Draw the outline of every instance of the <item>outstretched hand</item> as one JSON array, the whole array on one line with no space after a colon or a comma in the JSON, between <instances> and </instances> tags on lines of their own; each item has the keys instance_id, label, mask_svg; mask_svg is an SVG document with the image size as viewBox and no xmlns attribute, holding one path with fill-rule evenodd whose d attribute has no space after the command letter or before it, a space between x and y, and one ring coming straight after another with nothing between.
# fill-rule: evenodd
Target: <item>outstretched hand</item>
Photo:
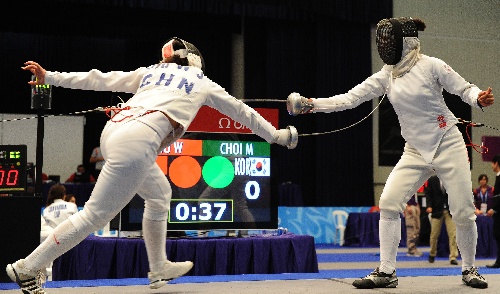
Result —
<instances>
[{"instance_id":1,"label":"outstretched hand","mask_svg":"<svg viewBox=\"0 0 500 294\"><path fill-rule=\"evenodd\" d=\"M494 97L493 93L491 93L492 90L490 86L486 91L481 91L478 95L478 102L481 106L485 107L490 106L494 103Z\"/></svg>"},{"instance_id":2,"label":"outstretched hand","mask_svg":"<svg viewBox=\"0 0 500 294\"><path fill-rule=\"evenodd\" d=\"M28 61L24 63L25 65L24 67L20 67L24 70L29 70L36 77L36 81L29 81L28 84L33 85L41 84L45 84L44 77L45 79L46 70L41 66L37 63L33 61Z\"/></svg>"}]
</instances>

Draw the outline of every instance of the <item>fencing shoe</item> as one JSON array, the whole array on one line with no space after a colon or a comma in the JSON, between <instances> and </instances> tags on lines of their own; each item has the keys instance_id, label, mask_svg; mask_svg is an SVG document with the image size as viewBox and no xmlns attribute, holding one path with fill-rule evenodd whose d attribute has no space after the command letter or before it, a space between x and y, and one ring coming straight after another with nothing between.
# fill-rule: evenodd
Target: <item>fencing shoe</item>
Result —
<instances>
[{"instance_id":1,"label":"fencing shoe","mask_svg":"<svg viewBox=\"0 0 500 294\"><path fill-rule=\"evenodd\" d=\"M374 271L365 277L360 279L355 280L352 284L354 287L362 289L385 288L394 288L398 285L398 281L395 270L392 274L387 274L380 271L378 266Z\"/></svg>"},{"instance_id":2,"label":"fencing shoe","mask_svg":"<svg viewBox=\"0 0 500 294\"><path fill-rule=\"evenodd\" d=\"M45 281L45 277L41 270L35 272L28 270L24 267L24 260L22 259L12 264L8 264L6 269L7 274L11 280L19 285L21 289L24 294L46 294L42 286Z\"/></svg>"},{"instance_id":3,"label":"fencing shoe","mask_svg":"<svg viewBox=\"0 0 500 294\"><path fill-rule=\"evenodd\" d=\"M168 282L185 274L193 267L193 262L189 261L179 262L172 262L167 260L161 270L157 272L149 272L148 277L150 284L150 289L156 289L161 287L168 283Z\"/></svg>"},{"instance_id":4,"label":"fencing shoe","mask_svg":"<svg viewBox=\"0 0 500 294\"><path fill-rule=\"evenodd\" d=\"M476 267L471 267L473 268L463 271L462 272L462 280L465 285L475 288L487 288L488 284L486 280L478 273L478 268Z\"/></svg>"}]
</instances>

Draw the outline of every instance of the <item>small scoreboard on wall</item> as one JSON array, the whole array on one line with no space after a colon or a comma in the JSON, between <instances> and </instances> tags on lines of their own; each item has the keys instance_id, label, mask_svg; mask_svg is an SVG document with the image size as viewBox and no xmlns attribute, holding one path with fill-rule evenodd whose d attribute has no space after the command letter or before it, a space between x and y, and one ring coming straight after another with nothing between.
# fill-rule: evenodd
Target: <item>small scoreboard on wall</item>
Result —
<instances>
[{"instance_id":1,"label":"small scoreboard on wall","mask_svg":"<svg viewBox=\"0 0 500 294\"><path fill-rule=\"evenodd\" d=\"M171 184L172 192L167 230L257 229L268 229L277 228L278 218L277 197L271 197L271 145L253 133L247 128L230 119L212 108L203 106L183 137L161 151L157 159L157 163ZM144 203L137 195L122 212L122 230L140 230ZM278 128L278 109L255 109L274 126Z\"/></svg>"},{"instance_id":2,"label":"small scoreboard on wall","mask_svg":"<svg viewBox=\"0 0 500 294\"><path fill-rule=\"evenodd\" d=\"M21 194L26 192L27 174L27 145L0 145L0 194Z\"/></svg>"}]
</instances>

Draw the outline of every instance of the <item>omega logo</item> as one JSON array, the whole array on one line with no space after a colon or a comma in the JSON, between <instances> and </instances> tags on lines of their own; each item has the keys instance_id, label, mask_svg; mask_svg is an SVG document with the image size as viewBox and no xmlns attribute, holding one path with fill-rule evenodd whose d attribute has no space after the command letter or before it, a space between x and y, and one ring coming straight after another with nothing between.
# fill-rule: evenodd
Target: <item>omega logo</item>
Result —
<instances>
[{"instance_id":1,"label":"omega logo","mask_svg":"<svg viewBox=\"0 0 500 294\"><path fill-rule=\"evenodd\" d=\"M225 128L227 129L231 128L231 122L229 118L228 118L223 117L219 119L219 128L221 129ZM235 121L234 120L233 126L234 128L239 129L248 129L248 128L241 124Z\"/></svg>"}]
</instances>

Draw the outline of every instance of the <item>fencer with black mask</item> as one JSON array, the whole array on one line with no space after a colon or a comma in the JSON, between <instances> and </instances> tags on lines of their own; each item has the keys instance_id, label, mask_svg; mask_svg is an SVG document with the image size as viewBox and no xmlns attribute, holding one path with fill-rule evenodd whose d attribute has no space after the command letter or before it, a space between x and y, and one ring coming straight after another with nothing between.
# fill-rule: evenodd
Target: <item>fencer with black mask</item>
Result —
<instances>
[{"instance_id":1,"label":"fencer with black mask","mask_svg":"<svg viewBox=\"0 0 500 294\"><path fill-rule=\"evenodd\" d=\"M442 94L443 89L459 97L473 107L482 108L493 104L494 98L491 88L483 91L463 78L442 60L420 53L420 42L417 32L425 30L425 24L422 20L405 17L380 20L377 26L376 42L379 55L385 64L383 68L346 93L326 98L313 99L304 97L297 93L290 94L287 100L288 111L292 115L321 112L329 113L354 108L362 103L385 95L391 103L397 115L401 128L401 133L406 142L402 156L388 177L379 201L380 213L379 229L380 245L380 266L364 278L353 281L353 285L358 288L390 288L398 286L396 271L396 260L398 245L401 238L401 226L400 213L405 209L405 204L417 190L435 172L443 182L449 194L449 206L457 231L457 242L462 258L462 280L464 284L476 288L485 288L489 285L474 266L477 240L477 231L472 194L471 175L466 146L461 134L456 125L458 120L446 105Z\"/></svg>"}]
</instances>

